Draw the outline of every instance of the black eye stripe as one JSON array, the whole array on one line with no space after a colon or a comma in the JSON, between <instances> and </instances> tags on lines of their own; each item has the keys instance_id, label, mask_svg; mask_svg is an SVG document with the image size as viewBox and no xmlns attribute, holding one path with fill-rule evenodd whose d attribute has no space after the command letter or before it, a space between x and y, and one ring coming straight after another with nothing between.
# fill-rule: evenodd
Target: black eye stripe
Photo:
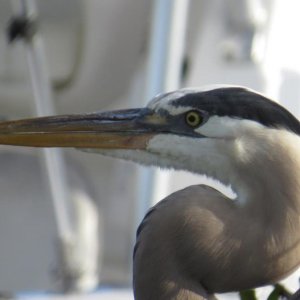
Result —
<instances>
[{"instance_id":1,"label":"black eye stripe","mask_svg":"<svg viewBox=\"0 0 300 300\"><path fill-rule=\"evenodd\" d=\"M197 110L204 111L210 116L216 115L221 117L226 116L239 119L253 120L267 127L274 128L284 128L299 135L300 135L300 122L286 109L277 103L267 98L262 95L243 88L233 87L231 88L223 88L202 92L191 92L173 101L172 104L176 107L193 107Z\"/></svg>"}]
</instances>

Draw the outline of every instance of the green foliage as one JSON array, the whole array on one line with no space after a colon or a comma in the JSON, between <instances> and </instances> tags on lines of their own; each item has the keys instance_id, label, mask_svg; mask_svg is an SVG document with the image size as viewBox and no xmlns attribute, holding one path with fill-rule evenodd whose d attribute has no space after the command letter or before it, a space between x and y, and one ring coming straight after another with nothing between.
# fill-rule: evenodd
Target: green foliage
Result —
<instances>
[{"instance_id":1,"label":"green foliage","mask_svg":"<svg viewBox=\"0 0 300 300\"><path fill-rule=\"evenodd\" d=\"M268 297L267 300L271 300L288 299L291 295L291 293L286 290L284 286L279 284L275 284L274 287L273 291L271 293Z\"/></svg>"},{"instance_id":2,"label":"green foliage","mask_svg":"<svg viewBox=\"0 0 300 300\"><path fill-rule=\"evenodd\" d=\"M258 300L256 296L256 293L254 289L251 289L249 290L240 291L239 293L240 297L241 300Z\"/></svg>"},{"instance_id":3,"label":"green foliage","mask_svg":"<svg viewBox=\"0 0 300 300\"><path fill-rule=\"evenodd\" d=\"M275 284L273 290L268 297L267 300L277 300L288 299L291 297L291 293L287 290L286 290L284 286L279 284ZM240 298L242 300L258 300L254 289L249 289L251 290L247 290L239 292Z\"/></svg>"}]
</instances>

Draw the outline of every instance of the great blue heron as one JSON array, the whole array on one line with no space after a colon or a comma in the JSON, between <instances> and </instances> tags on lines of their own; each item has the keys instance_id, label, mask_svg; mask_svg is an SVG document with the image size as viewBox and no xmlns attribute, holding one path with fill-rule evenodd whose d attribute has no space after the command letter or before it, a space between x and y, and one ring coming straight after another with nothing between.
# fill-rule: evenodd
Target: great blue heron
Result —
<instances>
[{"instance_id":1,"label":"great blue heron","mask_svg":"<svg viewBox=\"0 0 300 300\"><path fill-rule=\"evenodd\" d=\"M149 210L137 231L137 240L134 252L133 277L135 300L206 299L217 293L242 290L274 283L293 272L300 264L300 122L284 108L260 94L246 88L230 86L216 86L201 89L184 89L156 96L145 108L77 115L57 116L5 122L0 124L0 144L46 147L72 147L93 149L102 154L134 161L143 164L185 170L210 176L232 187L236 194L235 199L230 199L217 190L205 185L194 185L174 193L163 200Z\"/></svg>"}]
</instances>

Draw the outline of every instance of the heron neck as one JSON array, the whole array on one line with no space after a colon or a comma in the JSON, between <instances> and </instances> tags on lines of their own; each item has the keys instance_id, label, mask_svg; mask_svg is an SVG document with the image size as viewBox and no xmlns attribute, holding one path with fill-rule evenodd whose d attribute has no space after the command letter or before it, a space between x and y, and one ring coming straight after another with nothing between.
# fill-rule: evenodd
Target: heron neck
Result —
<instances>
[{"instance_id":1,"label":"heron neck","mask_svg":"<svg viewBox=\"0 0 300 300\"><path fill-rule=\"evenodd\" d=\"M300 161L298 153L300 148L300 138L293 134L289 134L277 135L273 132L273 136L264 137L260 145L256 146L253 144L248 146L253 152L248 153L248 157L239 160L235 167L234 174L238 174L231 178L233 184L233 188L237 194L237 202L240 207L247 210L249 214L261 216L266 220L274 220L275 222L280 218L284 218L293 216L297 217L300 212L300 178L299 174L300 166ZM259 143L256 138L255 142Z\"/></svg>"},{"instance_id":2,"label":"heron neck","mask_svg":"<svg viewBox=\"0 0 300 300\"><path fill-rule=\"evenodd\" d=\"M237 196L236 202L242 207L261 212L273 210L279 214L281 210L292 209L300 211L300 166L300 158L298 154L300 149L300 137L288 131L279 129L271 129L263 127L251 127L240 131L240 136L227 138L221 137L196 139L167 134L163 134L153 137L148 146L148 152L135 155L131 159L138 162L166 167L170 167L206 175L218 180L226 185L231 185ZM131 157L128 152L126 158Z\"/></svg>"}]
</instances>

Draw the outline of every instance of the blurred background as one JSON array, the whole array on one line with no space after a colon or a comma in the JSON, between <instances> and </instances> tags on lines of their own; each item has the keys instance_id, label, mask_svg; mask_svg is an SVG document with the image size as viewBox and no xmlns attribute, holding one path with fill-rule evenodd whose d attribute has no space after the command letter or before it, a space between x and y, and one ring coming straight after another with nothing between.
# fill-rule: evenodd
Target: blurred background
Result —
<instances>
[{"instance_id":1,"label":"blurred background","mask_svg":"<svg viewBox=\"0 0 300 300\"><path fill-rule=\"evenodd\" d=\"M264 93L281 103L298 117L300 113L300 41L298 37L300 2L293 0L58 0L0 0L0 116L5 120L39 115L87 112L142 106L158 93L183 87L222 83L244 85ZM230 194L230 189L204 177L191 175L184 172L171 172L145 168L129 163L71 149L53 151L0 146L0 297L39 298L59 298L60 293L71 293L71 299L77 293L90 292L85 297L101 299L133 299L131 288L131 260L136 228L148 208L171 192L195 183L209 183ZM284 283L292 290L298 289L298 273ZM271 288L257 291L258 296L264 299ZM238 299L232 293L219 299Z\"/></svg>"}]
</instances>

